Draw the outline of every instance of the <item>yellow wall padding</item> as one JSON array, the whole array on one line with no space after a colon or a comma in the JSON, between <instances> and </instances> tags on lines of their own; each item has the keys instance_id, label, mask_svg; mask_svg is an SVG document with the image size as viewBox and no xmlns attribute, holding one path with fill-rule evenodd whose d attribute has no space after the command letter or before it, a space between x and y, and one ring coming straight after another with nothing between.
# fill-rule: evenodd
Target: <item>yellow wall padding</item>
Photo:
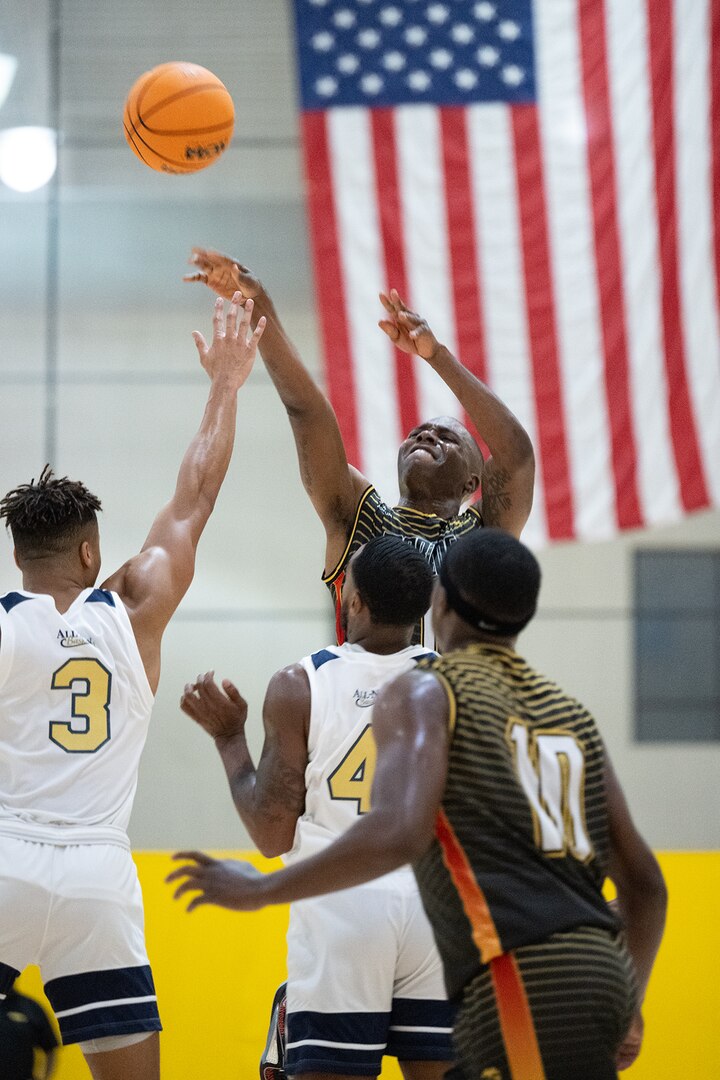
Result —
<instances>
[{"instance_id":1,"label":"yellow wall padding","mask_svg":"<svg viewBox=\"0 0 720 1080\"><path fill-rule=\"evenodd\" d=\"M254 1080L258 1075L257 1062L264 1042L272 996L283 976L287 909L277 907L253 914L238 914L204 906L188 916L180 903L173 902L164 878L173 865L166 853L135 853L145 896L147 940L164 1026L161 1049L163 1080ZM639 1062L624 1074L630 1080L675 1080L679 1077L711 1078L720 1076L720 959L720 852L684 852L659 855L668 885L670 898L667 930L646 1001L646 1040ZM55 1080L88 1080L89 1073L76 1046L62 1050ZM42 998L39 972L31 967L20 982L25 991ZM266 870L280 864L243 853L233 853ZM387 1058L382 1077L395 1080L401 1076L395 1063Z\"/></svg>"}]
</instances>

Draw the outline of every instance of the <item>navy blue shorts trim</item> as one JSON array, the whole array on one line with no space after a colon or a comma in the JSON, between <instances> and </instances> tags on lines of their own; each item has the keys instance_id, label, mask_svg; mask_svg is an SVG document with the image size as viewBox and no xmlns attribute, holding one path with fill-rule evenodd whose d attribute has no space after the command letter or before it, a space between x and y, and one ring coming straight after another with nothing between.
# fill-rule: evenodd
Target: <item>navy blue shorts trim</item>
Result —
<instances>
[{"instance_id":1,"label":"navy blue shorts trim","mask_svg":"<svg viewBox=\"0 0 720 1080\"><path fill-rule=\"evenodd\" d=\"M453 1006L446 1001L394 999L391 1013L324 1013L305 1011L287 1014L286 1072L291 1075L313 1072L320 1072L375 1076L380 1073L383 1055L394 1056L401 1060L453 1060L452 1032L454 1013Z\"/></svg>"},{"instance_id":2,"label":"navy blue shorts trim","mask_svg":"<svg viewBox=\"0 0 720 1080\"><path fill-rule=\"evenodd\" d=\"M143 966L82 973L50 980L45 986L45 990L59 1024L63 1043L69 1044L102 1037L157 1031L162 1030L150 966Z\"/></svg>"}]
</instances>

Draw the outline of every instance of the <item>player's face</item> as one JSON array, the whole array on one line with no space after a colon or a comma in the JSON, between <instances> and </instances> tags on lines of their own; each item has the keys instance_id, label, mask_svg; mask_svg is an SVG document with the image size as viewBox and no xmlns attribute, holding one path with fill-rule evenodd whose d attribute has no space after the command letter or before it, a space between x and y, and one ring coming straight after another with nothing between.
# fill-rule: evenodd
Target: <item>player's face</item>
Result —
<instances>
[{"instance_id":1,"label":"player's face","mask_svg":"<svg viewBox=\"0 0 720 1080\"><path fill-rule=\"evenodd\" d=\"M398 471L401 487L409 482L414 486L419 484L435 493L447 497L460 497L473 472L477 473L477 465L474 470L471 463L479 461L479 452L467 430L457 421L449 417L441 417L424 422L412 430L399 448L398 461Z\"/></svg>"}]
</instances>

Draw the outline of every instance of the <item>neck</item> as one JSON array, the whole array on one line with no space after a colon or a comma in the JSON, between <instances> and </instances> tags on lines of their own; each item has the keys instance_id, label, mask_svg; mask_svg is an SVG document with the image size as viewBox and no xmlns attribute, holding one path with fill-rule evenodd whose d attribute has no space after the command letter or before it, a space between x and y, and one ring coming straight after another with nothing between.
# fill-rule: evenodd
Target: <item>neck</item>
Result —
<instances>
[{"instance_id":1,"label":"neck","mask_svg":"<svg viewBox=\"0 0 720 1080\"><path fill-rule=\"evenodd\" d=\"M433 515L448 520L457 516L463 502L455 497L439 496L434 496L428 493L411 493L406 490L401 496L397 506L410 508L426 514Z\"/></svg>"},{"instance_id":2,"label":"neck","mask_svg":"<svg viewBox=\"0 0 720 1080\"><path fill-rule=\"evenodd\" d=\"M383 655L387 655L401 651L411 645L414 626L404 627L371 624L359 631L354 635L348 635L348 643L359 645L369 652Z\"/></svg>"},{"instance_id":3,"label":"neck","mask_svg":"<svg viewBox=\"0 0 720 1080\"><path fill-rule=\"evenodd\" d=\"M89 583L84 579L80 570L72 571L53 565L47 560L38 560L23 568L22 572L23 588L27 591L40 594L50 595L60 610L70 605L83 590L89 587Z\"/></svg>"},{"instance_id":4,"label":"neck","mask_svg":"<svg viewBox=\"0 0 720 1080\"><path fill-rule=\"evenodd\" d=\"M509 637L476 632L464 626L451 630L445 637L442 643L441 652L448 652L458 650L471 645L483 644L503 647L514 651L518 636Z\"/></svg>"}]
</instances>

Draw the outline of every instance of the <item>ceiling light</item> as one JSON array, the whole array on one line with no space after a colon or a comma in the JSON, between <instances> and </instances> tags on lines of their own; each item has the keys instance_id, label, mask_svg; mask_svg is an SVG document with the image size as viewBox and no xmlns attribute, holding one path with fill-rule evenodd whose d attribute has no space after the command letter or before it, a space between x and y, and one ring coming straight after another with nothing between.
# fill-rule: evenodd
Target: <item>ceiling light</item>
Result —
<instances>
[{"instance_id":1,"label":"ceiling light","mask_svg":"<svg viewBox=\"0 0 720 1080\"><path fill-rule=\"evenodd\" d=\"M0 180L14 190L25 193L37 190L49 182L56 170L57 158L56 131L47 127L29 126L0 130Z\"/></svg>"}]
</instances>

